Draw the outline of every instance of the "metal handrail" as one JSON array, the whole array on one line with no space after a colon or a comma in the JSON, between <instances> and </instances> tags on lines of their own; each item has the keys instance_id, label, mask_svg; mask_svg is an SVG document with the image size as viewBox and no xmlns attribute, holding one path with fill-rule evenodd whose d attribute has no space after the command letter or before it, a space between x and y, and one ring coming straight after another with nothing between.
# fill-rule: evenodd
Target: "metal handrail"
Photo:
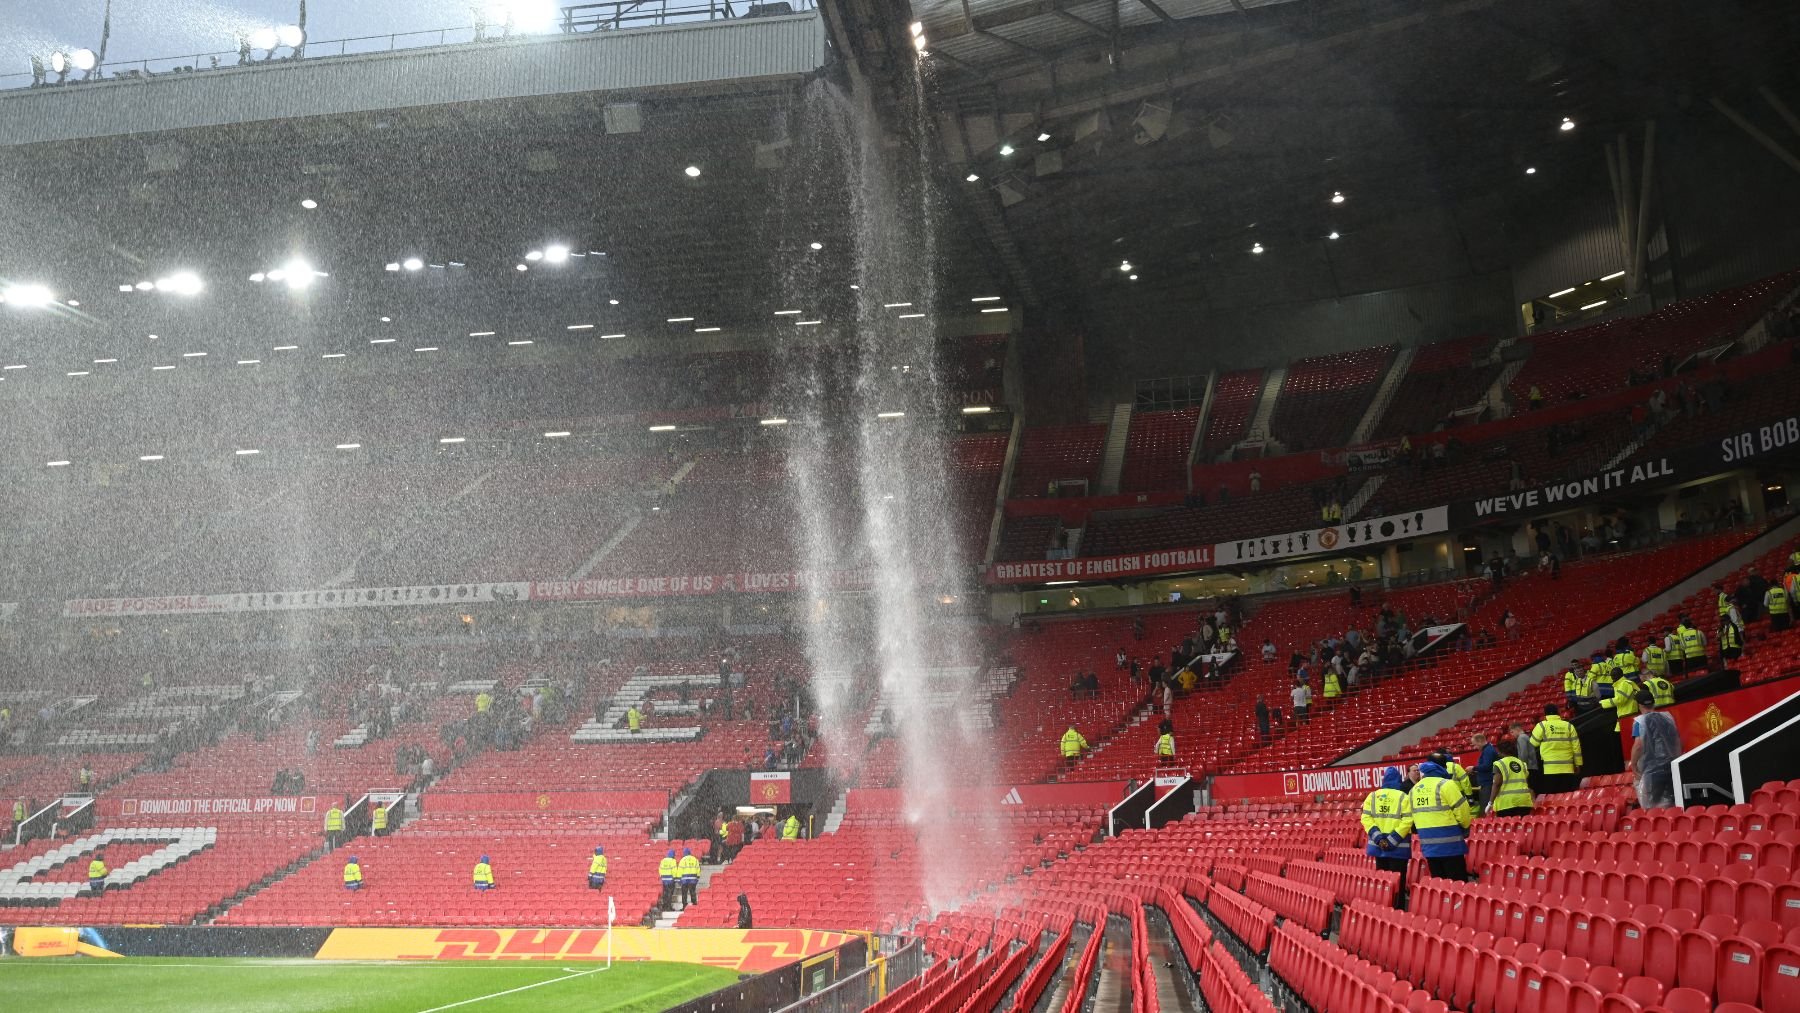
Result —
<instances>
[{"instance_id":1,"label":"metal handrail","mask_svg":"<svg viewBox=\"0 0 1800 1013\"><path fill-rule=\"evenodd\" d=\"M41 85L46 88L71 87L103 81L142 79L174 73L198 73L269 65L307 59L331 58L438 46L511 42L549 37L510 34L503 25L473 25L316 41L308 39L290 55L244 60L245 50L237 48L127 61L113 60L80 76ZM604 0L565 7L558 31L566 35L704 21L747 18L766 4L749 0ZM0 90L28 87L35 77L31 72L0 74ZM797 13L816 9L816 0L783 0Z\"/></svg>"}]
</instances>

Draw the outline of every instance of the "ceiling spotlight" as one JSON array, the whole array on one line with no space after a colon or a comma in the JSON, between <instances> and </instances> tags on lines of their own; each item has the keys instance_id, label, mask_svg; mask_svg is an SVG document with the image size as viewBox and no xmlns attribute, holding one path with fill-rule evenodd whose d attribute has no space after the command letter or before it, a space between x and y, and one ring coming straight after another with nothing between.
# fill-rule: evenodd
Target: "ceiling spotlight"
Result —
<instances>
[{"instance_id":1,"label":"ceiling spotlight","mask_svg":"<svg viewBox=\"0 0 1800 1013\"><path fill-rule=\"evenodd\" d=\"M923 35L924 29L922 23L915 21L909 27L910 35L916 38Z\"/></svg>"},{"instance_id":2,"label":"ceiling spotlight","mask_svg":"<svg viewBox=\"0 0 1800 1013\"><path fill-rule=\"evenodd\" d=\"M547 438L560 438L567 437L571 435L570 431L548 431L543 434Z\"/></svg>"},{"instance_id":3,"label":"ceiling spotlight","mask_svg":"<svg viewBox=\"0 0 1800 1013\"><path fill-rule=\"evenodd\" d=\"M570 249L565 245L553 244L545 247L542 255L547 263L565 263L570 257Z\"/></svg>"},{"instance_id":4,"label":"ceiling spotlight","mask_svg":"<svg viewBox=\"0 0 1800 1013\"><path fill-rule=\"evenodd\" d=\"M1264 249L1263 245L1258 242L1253 244L1252 248L1250 250L1251 254L1259 255L1263 253Z\"/></svg>"},{"instance_id":5,"label":"ceiling spotlight","mask_svg":"<svg viewBox=\"0 0 1800 1013\"><path fill-rule=\"evenodd\" d=\"M77 308L81 305L79 301L74 299L65 300L65 305L66 305L72 308Z\"/></svg>"},{"instance_id":6,"label":"ceiling spotlight","mask_svg":"<svg viewBox=\"0 0 1800 1013\"><path fill-rule=\"evenodd\" d=\"M249 276L249 280L254 283L261 283L265 281L267 276L264 272L256 272Z\"/></svg>"},{"instance_id":7,"label":"ceiling spotlight","mask_svg":"<svg viewBox=\"0 0 1800 1013\"><path fill-rule=\"evenodd\" d=\"M689 165L683 170L685 175L690 178L698 178L701 174L701 169L695 165Z\"/></svg>"},{"instance_id":8,"label":"ceiling spotlight","mask_svg":"<svg viewBox=\"0 0 1800 1013\"><path fill-rule=\"evenodd\" d=\"M46 467L64 467L69 466L71 462L67 460L55 460L53 461L46 462Z\"/></svg>"},{"instance_id":9,"label":"ceiling spotlight","mask_svg":"<svg viewBox=\"0 0 1800 1013\"><path fill-rule=\"evenodd\" d=\"M1001 301L1002 296L982 296L980 297L972 297L970 301L974 303L993 302Z\"/></svg>"},{"instance_id":10,"label":"ceiling spotlight","mask_svg":"<svg viewBox=\"0 0 1800 1013\"><path fill-rule=\"evenodd\" d=\"M422 259L417 257L410 257L401 262L401 266L408 271L418 271L423 269L424 263Z\"/></svg>"},{"instance_id":11,"label":"ceiling spotlight","mask_svg":"<svg viewBox=\"0 0 1800 1013\"><path fill-rule=\"evenodd\" d=\"M135 284L135 289L140 292L149 291L155 288L155 282L147 281L141 281Z\"/></svg>"},{"instance_id":12,"label":"ceiling spotlight","mask_svg":"<svg viewBox=\"0 0 1800 1013\"><path fill-rule=\"evenodd\" d=\"M1136 273L1128 275L1128 280L1133 281L1138 280L1138 276Z\"/></svg>"},{"instance_id":13,"label":"ceiling spotlight","mask_svg":"<svg viewBox=\"0 0 1800 1013\"><path fill-rule=\"evenodd\" d=\"M385 270L389 272L395 272L399 271L401 266L399 262L388 262L385 266Z\"/></svg>"},{"instance_id":14,"label":"ceiling spotlight","mask_svg":"<svg viewBox=\"0 0 1800 1013\"><path fill-rule=\"evenodd\" d=\"M1133 269L1133 265L1128 261L1122 261L1118 269L1123 273L1130 273Z\"/></svg>"},{"instance_id":15,"label":"ceiling spotlight","mask_svg":"<svg viewBox=\"0 0 1800 1013\"><path fill-rule=\"evenodd\" d=\"M316 209L318 206L318 202L310 198L301 200L300 204L303 208L309 210Z\"/></svg>"},{"instance_id":16,"label":"ceiling spotlight","mask_svg":"<svg viewBox=\"0 0 1800 1013\"><path fill-rule=\"evenodd\" d=\"M975 405L973 406L966 406L960 409L962 414L984 414L991 413L993 409L989 406L983 405Z\"/></svg>"},{"instance_id":17,"label":"ceiling spotlight","mask_svg":"<svg viewBox=\"0 0 1800 1013\"><path fill-rule=\"evenodd\" d=\"M122 284L118 286L118 290L123 293L129 293L135 290L131 284ZM254 276L251 280L257 280Z\"/></svg>"},{"instance_id":18,"label":"ceiling spotlight","mask_svg":"<svg viewBox=\"0 0 1800 1013\"><path fill-rule=\"evenodd\" d=\"M164 460L164 455L158 454L139 455L138 460L142 462L151 462Z\"/></svg>"},{"instance_id":19,"label":"ceiling spotlight","mask_svg":"<svg viewBox=\"0 0 1800 1013\"><path fill-rule=\"evenodd\" d=\"M999 154L1004 157L1013 155L1015 150L1010 144L1003 144L998 150Z\"/></svg>"},{"instance_id":20,"label":"ceiling spotlight","mask_svg":"<svg viewBox=\"0 0 1800 1013\"><path fill-rule=\"evenodd\" d=\"M469 337L482 337L493 336L498 332L492 331L479 331L477 332L469 332Z\"/></svg>"},{"instance_id":21,"label":"ceiling spotlight","mask_svg":"<svg viewBox=\"0 0 1800 1013\"><path fill-rule=\"evenodd\" d=\"M529 270L528 264L523 263L515 264L515 271L524 272Z\"/></svg>"},{"instance_id":22,"label":"ceiling spotlight","mask_svg":"<svg viewBox=\"0 0 1800 1013\"><path fill-rule=\"evenodd\" d=\"M809 244L810 249L816 251L822 250L822 243L815 241Z\"/></svg>"},{"instance_id":23,"label":"ceiling spotlight","mask_svg":"<svg viewBox=\"0 0 1800 1013\"><path fill-rule=\"evenodd\" d=\"M912 42L916 51L923 55L926 53L926 47L927 43L924 37L922 35L913 37Z\"/></svg>"},{"instance_id":24,"label":"ceiling spotlight","mask_svg":"<svg viewBox=\"0 0 1800 1013\"><path fill-rule=\"evenodd\" d=\"M1039 142L1047 142L1051 140L1052 135L1049 132L1045 131L1039 133L1035 139Z\"/></svg>"},{"instance_id":25,"label":"ceiling spotlight","mask_svg":"<svg viewBox=\"0 0 1800 1013\"><path fill-rule=\"evenodd\" d=\"M543 259L544 255L541 251L531 250L525 256L525 260L532 262L536 262Z\"/></svg>"},{"instance_id":26,"label":"ceiling spotlight","mask_svg":"<svg viewBox=\"0 0 1800 1013\"><path fill-rule=\"evenodd\" d=\"M335 446L335 449L340 450L353 450L360 449L362 445L359 443L343 443Z\"/></svg>"},{"instance_id":27,"label":"ceiling spotlight","mask_svg":"<svg viewBox=\"0 0 1800 1013\"><path fill-rule=\"evenodd\" d=\"M788 424L788 419L780 417L761 419L758 424L765 426L778 426Z\"/></svg>"},{"instance_id":28,"label":"ceiling spotlight","mask_svg":"<svg viewBox=\"0 0 1800 1013\"><path fill-rule=\"evenodd\" d=\"M1574 130L1576 126L1575 122L1570 118L1566 116L1562 118L1559 128L1562 132L1569 132Z\"/></svg>"},{"instance_id":29,"label":"ceiling spotlight","mask_svg":"<svg viewBox=\"0 0 1800 1013\"><path fill-rule=\"evenodd\" d=\"M466 442L466 438L460 437L444 437L439 440L440 444L458 444Z\"/></svg>"},{"instance_id":30,"label":"ceiling spotlight","mask_svg":"<svg viewBox=\"0 0 1800 1013\"><path fill-rule=\"evenodd\" d=\"M258 455L261 453L260 449L250 448L239 448L234 451L235 456L249 456Z\"/></svg>"},{"instance_id":31,"label":"ceiling spotlight","mask_svg":"<svg viewBox=\"0 0 1800 1013\"><path fill-rule=\"evenodd\" d=\"M1328 239L1332 240L1336 240L1340 238L1340 233L1334 230L1328 234Z\"/></svg>"},{"instance_id":32,"label":"ceiling spotlight","mask_svg":"<svg viewBox=\"0 0 1800 1013\"><path fill-rule=\"evenodd\" d=\"M46 285L28 283L11 285L0 291L0 300L12 305L27 308L39 308L47 306L55 301L55 296Z\"/></svg>"},{"instance_id":33,"label":"ceiling spotlight","mask_svg":"<svg viewBox=\"0 0 1800 1013\"><path fill-rule=\"evenodd\" d=\"M391 321L392 317L383 315L379 318L381 322L386 323Z\"/></svg>"},{"instance_id":34,"label":"ceiling spotlight","mask_svg":"<svg viewBox=\"0 0 1800 1013\"><path fill-rule=\"evenodd\" d=\"M1534 175L1538 172L1535 166L1525 168L1525 175Z\"/></svg>"},{"instance_id":35,"label":"ceiling spotlight","mask_svg":"<svg viewBox=\"0 0 1800 1013\"><path fill-rule=\"evenodd\" d=\"M608 300L609 305L615 306L619 305L619 300L615 298Z\"/></svg>"},{"instance_id":36,"label":"ceiling spotlight","mask_svg":"<svg viewBox=\"0 0 1800 1013\"><path fill-rule=\"evenodd\" d=\"M1340 192L1334 191L1330 199L1331 204L1341 204L1345 202L1345 196Z\"/></svg>"},{"instance_id":37,"label":"ceiling spotlight","mask_svg":"<svg viewBox=\"0 0 1800 1013\"><path fill-rule=\"evenodd\" d=\"M302 290L312 285L319 274L308 261L300 257L295 257L286 262L279 270L280 278L276 277L277 271L271 271L268 276L273 280L283 280L291 290Z\"/></svg>"},{"instance_id":38,"label":"ceiling spotlight","mask_svg":"<svg viewBox=\"0 0 1800 1013\"><path fill-rule=\"evenodd\" d=\"M971 172L965 177L965 181L973 183L979 181L981 177L977 173Z\"/></svg>"},{"instance_id":39,"label":"ceiling spotlight","mask_svg":"<svg viewBox=\"0 0 1800 1013\"><path fill-rule=\"evenodd\" d=\"M666 322L671 323L679 323L692 322L696 318L689 316L682 316L684 317L667 318Z\"/></svg>"}]
</instances>

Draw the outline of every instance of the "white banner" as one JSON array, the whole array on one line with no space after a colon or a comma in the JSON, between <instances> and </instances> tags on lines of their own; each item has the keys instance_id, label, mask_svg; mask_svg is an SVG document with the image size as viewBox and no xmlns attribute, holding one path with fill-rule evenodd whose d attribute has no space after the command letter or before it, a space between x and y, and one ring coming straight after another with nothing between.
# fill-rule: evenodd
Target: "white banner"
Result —
<instances>
[{"instance_id":1,"label":"white banner","mask_svg":"<svg viewBox=\"0 0 1800 1013\"><path fill-rule=\"evenodd\" d=\"M1367 546L1448 531L1449 525L1449 507L1439 506L1423 510L1353 521L1306 530L1220 543L1215 546L1214 562L1218 567L1247 562L1259 562L1326 553L1353 553Z\"/></svg>"},{"instance_id":2,"label":"white banner","mask_svg":"<svg viewBox=\"0 0 1800 1013\"><path fill-rule=\"evenodd\" d=\"M520 602L528 598L530 584L523 582L506 582L244 593L178 595L153 597L80 599L65 601L64 618L129 615L165 615L319 610L349 608Z\"/></svg>"}]
</instances>

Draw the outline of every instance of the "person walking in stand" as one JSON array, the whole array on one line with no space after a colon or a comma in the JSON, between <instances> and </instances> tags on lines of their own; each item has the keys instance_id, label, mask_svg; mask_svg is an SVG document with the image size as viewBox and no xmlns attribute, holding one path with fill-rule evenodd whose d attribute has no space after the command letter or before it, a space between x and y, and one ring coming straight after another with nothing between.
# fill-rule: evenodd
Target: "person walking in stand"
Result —
<instances>
[{"instance_id":1,"label":"person walking in stand","mask_svg":"<svg viewBox=\"0 0 1800 1013\"><path fill-rule=\"evenodd\" d=\"M1396 893L1396 907L1403 907L1406 873L1412 850L1411 840L1413 828L1409 797L1405 789L1402 773L1396 766L1384 769L1382 785L1364 798L1361 816L1361 824L1367 837L1366 854L1373 858L1377 870L1397 872L1400 881Z\"/></svg>"},{"instance_id":2,"label":"person walking in stand","mask_svg":"<svg viewBox=\"0 0 1800 1013\"><path fill-rule=\"evenodd\" d=\"M103 894L106 888L106 879L109 873L109 869L105 860L104 852L97 852L89 864L88 871L89 888L91 893L96 896Z\"/></svg>"},{"instance_id":3,"label":"person walking in stand","mask_svg":"<svg viewBox=\"0 0 1800 1013\"><path fill-rule=\"evenodd\" d=\"M1542 763L1528 731L1517 721L1508 726L1509 737L1514 743L1514 754L1527 766L1529 787L1534 795L1542 790Z\"/></svg>"},{"instance_id":4,"label":"person walking in stand","mask_svg":"<svg viewBox=\"0 0 1800 1013\"><path fill-rule=\"evenodd\" d=\"M1530 771L1526 763L1518 757L1515 740L1503 738L1496 746L1500 755L1493 765L1493 784L1488 808L1494 815L1502 817L1529 815L1533 808L1533 797L1530 785Z\"/></svg>"},{"instance_id":5,"label":"person walking in stand","mask_svg":"<svg viewBox=\"0 0 1800 1013\"><path fill-rule=\"evenodd\" d=\"M782 826L781 839L785 841L796 841L800 839L801 829L801 824L796 814L791 813Z\"/></svg>"},{"instance_id":6,"label":"person walking in stand","mask_svg":"<svg viewBox=\"0 0 1800 1013\"><path fill-rule=\"evenodd\" d=\"M1642 682L1643 689L1658 707L1667 707L1673 705L1675 701L1673 684L1665 677L1657 674L1650 674ZM1642 702L1640 695L1640 707Z\"/></svg>"},{"instance_id":7,"label":"person walking in stand","mask_svg":"<svg viewBox=\"0 0 1800 1013\"><path fill-rule=\"evenodd\" d=\"M334 848L340 845L344 830L344 810L338 805L334 804L327 812L325 818L325 830L328 848Z\"/></svg>"},{"instance_id":8,"label":"person walking in stand","mask_svg":"<svg viewBox=\"0 0 1800 1013\"><path fill-rule=\"evenodd\" d=\"M642 720L642 713L634 703L628 709L626 715L629 734L641 734Z\"/></svg>"},{"instance_id":9,"label":"person walking in stand","mask_svg":"<svg viewBox=\"0 0 1800 1013\"><path fill-rule=\"evenodd\" d=\"M588 873L588 886L594 890L602 890L605 886L608 870L608 861L602 846L596 846L590 862Z\"/></svg>"},{"instance_id":10,"label":"person walking in stand","mask_svg":"<svg viewBox=\"0 0 1800 1013\"><path fill-rule=\"evenodd\" d=\"M1687 616L1683 615L1679 619L1676 634L1680 639L1683 655L1683 672L1689 674L1704 673L1706 669L1706 640L1703 634L1691 625Z\"/></svg>"},{"instance_id":11,"label":"person walking in stand","mask_svg":"<svg viewBox=\"0 0 1800 1013\"><path fill-rule=\"evenodd\" d=\"M1334 709L1337 699L1343 695L1343 677L1338 670L1341 655L1334 655L1332 663L1325 668L1323 679L1323 694L1326 710Z\"/></svg>"},{"instance_id":12,"label":"person walking in stand","mask_svg":"<svg viewBox=\"0 0 1800 1013\"><path fill-rule=\"evenodd\" d=\"M1296 723L1304 725L1308 722L1312 692L1309 685L1304 679L1299 679L1290 691L1293 712Z\"/></svg>"},{"instance_id":13,"label":"person walking in stand","mask_svg":"<svg viewBox=\"0 0 1800 1013\"><path fill-rule=\"evenodd\" d=\"M1487 736L1477 733L1472 736L1472 748L1477 749L1478 758L1473 774L1473 780L1476 792L1471 801L1472 808L1478 812L1484 810L1493 797L1492 790L1494 764L1501 755L1497 747Z\"/></svg>"},{"instance_id":14,"label":"person walking in stand","mask_svg":"<svg viewBox=\"0 0 1800 1013\"><path fill-rule=\"evenodd\" d=\"M1613 683L1611 697L1601 703L1603 707L1613 712L1615 716L1614 733L1619 732L1627 721L1637 713L1639 708L1639 698L1645 695L1638 683L1628 676L1621 675Z\"/></svg>"},{"instance_id":15,"label":"person walking in stand","mask_svg":"<svg viewBox=\"0 0 1800 1013\"><path fill-rule=\"evenodd\" d=\"M740 893L737 898L739 906L737 920L737 929L750 929L754 927L752 910L746 893Z\"/></svg>"},{"instance_id":16,"label":"person walking in stand","mask_svg":"<svg viewBox=\"0 0 1800 1013\"><path fill-rule=\"evenodd\" d=\"M1566 705L1571 711L1575 710L1582 690L1584 677L1584 660L1578 657L1570 660L1570 666L1563 675L1563 689Z\"/></svg>"},{"instance_id":17,"label":"person walking in stand","mask_svg":"<svg viewBox=\"0 0 1800 1013\"><path fill-rule=\"evenodd\" d=\"M1763 601L1764 609L1769 617L1771 631L1785 631L1792 626L1792 602L1788 591L1780 582L1770 584L1764 595Z\"/></svg>"},{"instance_id":18,"label":"person walking in stand","mask_svg":"<svg viewBox=\"0 0 1800 1013\"><path fill-rule=\"evenodd\" d=\"M673 909L678 869L678 864L674 852L671 848L659 862L658 871L661 887L661 906L664 911Z\"/></svg>"},{"instance_id":19,"label":"person walking in stand","mask_svg":"<svg viewBox=\"0 0 1800 1013\"><path fill-rule=\"evenodd\" d=\"M1409 801L1414 832L1417 836L1431 876L1459 881L1467 881L1467 836L1473 817L1468 798L1442 765L1428 760L1420 765L1421 780L1411 789Z\"/></svg>"},{"instance_id":20,"label":"person walking in stand","mask_svg":"<svg viewBox=\"0 0 1800 1013\"><path fill-rule=\"evenodd\" d=\"M483 892L493 889L496 885L489 855L482 854L478 863L474 866L472 878L475 891Z\"/></svg>"},{"instance_id":21,"label":"person walking in stand","mask_svg":"<svg viewBox=\"0 0 1800 1013\"><path fill-rule=\"evenodd\" d=\"M1088 743L1072 723L1061 737L1060 744L1060 750L1064 763L1065 768L1071 769L1075 767L1081 755L1088 747Z\"/></svg>"},{"instance_id":22,"label":"person walking in stand","mask_svg":"<svg viewBox=\"0 0 1800 1013\"><path fill-rule=\"evenodd\" d=\"M1642 671L1649 677L1666 677L1669 671L1667 652L1658 638L1651 636L1640 657ZM1665 629L1665 636L1669 633Z\"/></svg>"},{"instance_id":23,"label":"person walking in stand","mask_svg":"<svg viewBox=\"0 0 1800 1013\"><path fill-rule=\"evenodd\" d=\"M680 883L681 900L683 908L696 903L700 865L698 858L693 855L690 849L683 849L682 856L677 864Z\"/></svg>"},{"instance_id":24,"label":"person walking in stand","mask_svg":"<svg viewBox=\"0 0 1800 1013\"><path fill-rule=\"evenodd\" d=\"M1556 794L1575 790L1579 783L1578 772L1582 764L1582 755L1579 737L1573 725L1562 717L1554 704L1545 704L1545 717L1532 729L1531 740L1536 748L1543 766L1543 793Z\"/></svg>"},{"instance_id":25,"label":"person walking in stand","mask_svg":"<svg viewBox=\"0 0 1800 1013\"><path fill-rule=\"evenodd\" d=\"M1175 746L1172 722L1165 718L1159 725L1159 736L1155 745L1156 763L1159 768L1173 765L1175 758Z\"/></svg>"},{"instance_id":26,"label":"person walking in stand","mask_svg":"<svg viewBox=\"0 0 1800 1013\"><path fill-rule=\"evenodd\" d=\"M1721 617L1717 631L1717 641L1719 649L1721 670L1731 668L1743 652L1743 635L1740 627L1727 618Z\"/></svg>"},{"instance_id":27,"label":"person walking in stand","mask_svg":"<svg viewBox=\"0 0 1800 1013\"><path fill-rule=\"evenodd\" d=\"M361 890L364 880L363 873L357 856L350 855L343 869L343 882L345 890L353 892Z\"/></svg>"},{"instance_id":28,"label":"person walking in stand","mask_svg":"<svg viewBox=\"0 0 1800 1013\"><path fill-rule=\"evenodd\" d=\"M1632 726L1633 744L1627 768L1633 777L1640 807L1646 809L1672 806L1676 804L1672 781L1671 764L1682 750L1678 728L1670 715L1662 712L1652 697Z\"/></svg>"},{"instance_id":29,"label":"person walking in stand","mask_svg":"<svg viewBox=\"0 0 1800 1013\"><path fill-rule=\"evenodd\" d=\"M386 836L388 829L388 808L384 805L377 803L371 813L371 835L378 837Z\"/></svg>"}]
</instances>

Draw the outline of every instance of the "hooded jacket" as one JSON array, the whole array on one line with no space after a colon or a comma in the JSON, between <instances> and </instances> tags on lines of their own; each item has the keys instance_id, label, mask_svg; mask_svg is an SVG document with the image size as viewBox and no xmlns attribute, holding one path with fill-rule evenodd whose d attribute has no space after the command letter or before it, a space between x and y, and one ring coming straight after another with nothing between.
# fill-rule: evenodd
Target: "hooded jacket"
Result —
<instances>
[{"instance_id":1,"label":"hooded jacket","mask_svg":"<svg viewBox=\"0 0 1800 1013\"><path fill-rule=\"evenodd\" d=\"M1382 787L1372 792L1365 798L1361 815L1361 822L1368 840L1365 853L1377 859L1407 859L1411 857L1412 820L1409 797L1403 787L1402 775L1398 767L1387 767L1383 774Z\"/></svg>"},{"instance_id":2,"label":"hooded jacket","mask_svg":"<svg viewBox=\"0 0 1800 1013\"><path fill-rule=\"evenodd\" d=\"M1422 854L1427 858L1448 858L1467 854L1466 835L1474 819L1469 800L1457 783L1441 765L1428 761L1420 765L1421 779L1411 790L1409 798L1414 831L1419 838Z\"/></svg>"}]
</instances>

